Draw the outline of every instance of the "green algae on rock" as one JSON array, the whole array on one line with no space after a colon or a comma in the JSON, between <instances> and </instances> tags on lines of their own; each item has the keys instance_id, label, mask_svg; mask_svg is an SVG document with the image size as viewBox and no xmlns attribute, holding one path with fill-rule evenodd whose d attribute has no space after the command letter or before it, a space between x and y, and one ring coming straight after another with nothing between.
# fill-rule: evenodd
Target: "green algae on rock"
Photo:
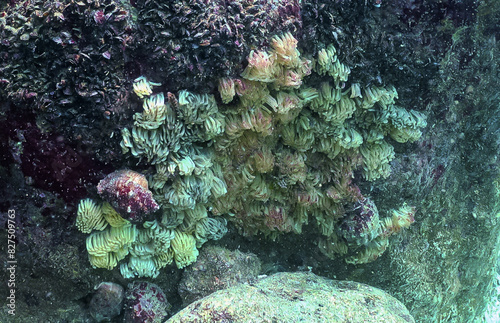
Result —
<instances>
[{"instance_id":1,"label":"green algae on rock","mask_svg":"<svg viewBox=\"0 0 500 323\"><path fill-rule=\"evenodd\" d=\"M218 291L189 305L169 319L167 323L184 322L208 322L221 321L246 322L374 322L414 323L415 321L406 308L401 302L380 289L356 282L346 281L337 281L317 276L312 273L298 272L296 273L278 273L260 280L252 285L240 284L230 288Z\"/></svg>"}]
</instances>

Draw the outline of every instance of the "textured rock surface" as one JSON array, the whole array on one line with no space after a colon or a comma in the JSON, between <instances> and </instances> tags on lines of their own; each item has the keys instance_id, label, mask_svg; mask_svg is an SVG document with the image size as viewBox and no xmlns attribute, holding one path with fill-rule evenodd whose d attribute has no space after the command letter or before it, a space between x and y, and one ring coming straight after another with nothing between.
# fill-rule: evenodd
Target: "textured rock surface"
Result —
<instances>
[{"instance_id":1,"label":"textured rock surface","mask_svg":"<svg viewBox=\"0 0 500 323\"><path fill-rule=\"evenodd\" d=\"M98 322L103 322L108 321L117 316L121 313L123 303L124 295L124 288L120 285L115 283L109 282L103 282L96 287L96 291L92 298L90 302L89 309L90 315Z\"/></svg>"},{"instance_id":2,"label":"textured rock surface","mask_svg":"<svg viewBox=\"0 0 500 323\"><path fill-rule=\"evenodd\" d=\"M135 281L128 285L124 305L123 323L162 323L167 316L171 306L166 297L162 289L158 285L144 281Z\"/></svg>"},{"instance_id":3,"label":"textured rock surface","mask_svg":"<svg viewBox=\"0 0 500 323\"><path fill-rule=\"evenodd\" d=\"M223 289L231 287L241 282L249 282L256 280L261 268L261 264L257 256L251 253L243 253L238 250L232 251L221 247L211 246L203 248L197 261L191 266L184 271L179 287L179 293L183 300L184 307L185 306L214 292Z\"/></svg>"},{"instance_id":4,"label":"textured rock surface","mask_svg":"<svg viewBox=\"0 0 500 323\"><path fill-rule=\"evenodd\" d=\"M404 305L384 291L364 284L347 281L336 281L317 276L311 273L299 272L297 273L279 273L265 278L253 285L240 284L234 287L216 292L188 306L171 318L166 322L206 322L223 321L246 322L415 322Z\"/></svg>"}]
</instances>

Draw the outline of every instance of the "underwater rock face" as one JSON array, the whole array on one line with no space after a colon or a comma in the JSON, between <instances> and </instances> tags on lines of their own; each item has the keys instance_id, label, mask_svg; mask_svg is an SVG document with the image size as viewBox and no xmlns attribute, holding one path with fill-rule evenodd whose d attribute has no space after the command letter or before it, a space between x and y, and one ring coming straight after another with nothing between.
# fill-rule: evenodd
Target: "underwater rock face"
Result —
<instances>
[{"instance_id":1,"label":"underwater rock face","mask_svg":"<svg viewBox=\"0 0 500 323\"><path fill-rule=\"evenodd\" d=\"M347 215L341 223L338 230L341 236L345 238L348 243L353 243L357 245L366 244L372 240L380 234L380 222L378 210L374 202L367 198L356 203L353 211L347 214Z\"/></svg>"},{"instance_id":2,"label":"underwater rock face","mask_svg":"<svg viewBox=\"0 0 500 323\"><path fill-rule=\"evenodd\" d=\"M124 296L124 288L116 283L108 282L103 282L96 287L96 291L92 298L90 302L89 309L90 314L97 322L101 322L108 321L120 314L122 307Z\"/></svg>"},{"instance_id":3,"label":"underwater rock face","mask_svg":"<svg viewBox=\"0 0 500 323\"><path fill-rule=\"evenodd\" d=\"M168 323L179 322L269 322L273 321L288 322L416 322L402 303L382 290L360 283L349 281L337 281L317 276L311 273L298 272L296 273L280 273L267 277L252 285L242 284L226 289L218 291L202 299L191 304L169 319Z\"/></svg>"},{"instance_id":4,"label":"underwater rock face","mask_svg":"<svg viewBox=\"0 0 500 323\"><path fill-rule=\"evenodd\" d=\"M105 199L110 202L117 211L123 216L132 222L138 223L143 221L146 215L159 209L159 206L154 199L151 192L148 188L148 183L144 175L130 170L119 170L107 175L104 179L100 181L97 187L99 194Z\"/></svg>"},{"instance_id":5,"label":"underwater rock face","mask_svg":"<svg viewBox=\"0 0 500 323\"><path fill-rule=\"evenodd\" d=\"M127 289L124 310L124 323L144 323L163 322L167 316L171 306L162 290L158 285L152 283L141 281L130 283Z\"/></svg>"},{"instance_id":6,"label":"underwater rock face","mask_svg":"<svg viewBox=\"0 0 500 323\"><path fill-rule=\"evenodd\" d=\"M179 287L179 293L185 306L216 291L234 286L238 283L242 283L255 281L261 269L261 262L255 254L249 253L243 253L238 250L233 251L217 246L207 246L201 250L200 254L196 262L184 271Z\"/></svg>"},{"instance_id":7,"label":"underwater rock face","mask_svg":"<svg viewBox=\"0 0 500 323\"><path fill-rule=\"evenodd\" d=\"M240 0L228 1L217 0L213 1L197 0L185 2L156 2L140 0L135 2L137 10L137 23L142 27L136 37L142 41L137 50L137 58L130 63L145 71L147 66L154 66L159 76L166 80L168 87L173 90L188 88L195 90L206 89L207 85L214 84L219 77L239 74L245 57L251 49L262 47L272 35L286 31L297 32L301 29L301 3L295 0L264 1L260 0L244 1Z\"/></svg>"}]
</instances>

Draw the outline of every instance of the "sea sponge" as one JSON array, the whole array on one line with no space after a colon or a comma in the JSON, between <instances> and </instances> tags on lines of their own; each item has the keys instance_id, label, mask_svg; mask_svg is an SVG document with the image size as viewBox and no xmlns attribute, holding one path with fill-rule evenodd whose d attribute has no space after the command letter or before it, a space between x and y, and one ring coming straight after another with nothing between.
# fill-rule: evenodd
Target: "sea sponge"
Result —
<instances>
[{"instance_id":1,"label":"sea sponge","mask_svg":"<svg viewBox=\"0 0 500 323\"><path fill-rule=\"evenodd\" d=\"M175 238L171 242L172 249L174 253L174 258L177 268L181 269L195 262L199 253L198 249L196 247L196 240L194 236L190 234L185 233L175 229Z\"/></svg>"},{"instance_id":2,"label":"sea sponge","mask_svg":"<svg viewBox=\"0 0 500 323\"><path fill-rule=\"evenodd\" d=\"M96 204L93 200L89 199L85 199L80 201L78 208L76 221L76 225L79 230L84 233L89 233L93 230L97 230L101 231L105 229L108 224L102 214L102 208Z\"/></svg>"}]
</instances>

